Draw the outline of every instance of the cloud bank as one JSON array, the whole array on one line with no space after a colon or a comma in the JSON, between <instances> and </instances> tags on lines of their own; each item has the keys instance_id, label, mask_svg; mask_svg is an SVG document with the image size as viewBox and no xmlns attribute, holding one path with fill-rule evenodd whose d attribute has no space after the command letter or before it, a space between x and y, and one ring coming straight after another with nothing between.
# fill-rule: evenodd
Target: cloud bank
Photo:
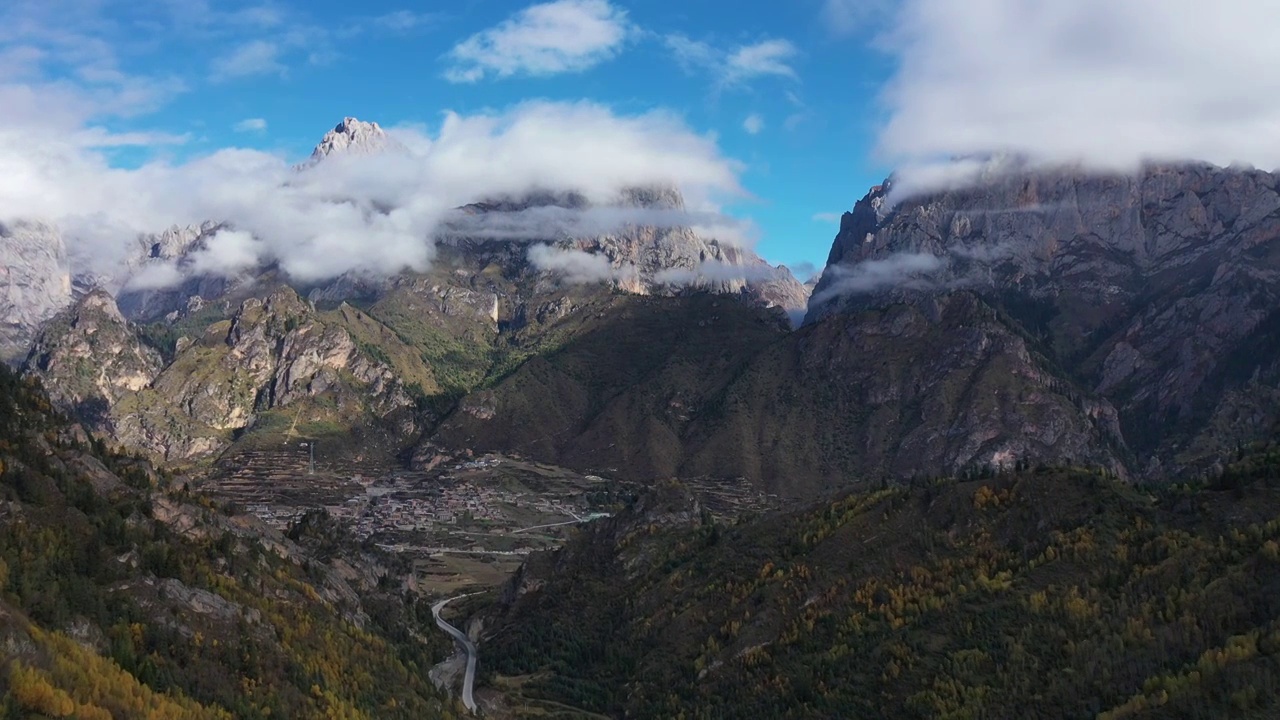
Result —
<instances>
[{"instance_id":1,"label":"cloud bank","mask_svg":"<svg viewBox=\"0 0 1280 720\"><path fill-rule=\"evenodd\" d=\"M606 256L577 249L555 248L545 244L538 244L530 247L527 253L527 257L533 266L540 270L557 274L564 281L575 284L588 284L607 281L618 278L620 271L614 269Z\"/></svg>"},{"instance_id":2,"label":"cloud bank","mask_svg":"<svg viewBox=\"0 0 1280 720\"><path fill-rule=\"evenodd\" d=\"M717 260L704 260L694 268L667 268L654 275L654 282L677 287L700 286L706 284L711 284L741 281L751 283L775 278L781 271L765 263L748 265L738 264Z\"/></svg>"},{"instance_id":3,"label":"cloud bank","mask_svg":"<svg viewBox=\"0 0 1280 720\"><path fill-rule=\"evenodd\" d=\"M833 281L811 299L811 306L817 306L839 296L873 293L888 288L922 289L934 286L929 276L943 269L947 263L944 258L928 253L899 253L882 259L865 261L849 267L838 265L828 266L824 273L832 275Z\"/></svg>"},{"instance_id":4,"label":"cloud bank","mask_svg":"<svg viewBox=\"0 0 1280 720\"><path fill-rule=\"evenodd\" d=\"M597 104L535 102L502 112L465 116L448 112L434 133L414 128L392 129L392 137L410 152L334 156L299 172L287 158L253 150L228 148L186 162L154 161L132 169L112 168L107 157L76 133L46 132L37 124L0 127L0 223L29 217L51 220L61 225L77 270L121 267L140 234L208 220L228 223L184 269L229 275L261 263L275 263L300 281L321 280L346 273L389 274L408 268L424 270L433 258L434 240L451 222L482 235L517 237L599 234L628 223L690 225L747 235L741 224L717 213L717 199L740 195L739 164L724 156L712 138L695 133L679 118L664 111L624 116ZM555 211L501 214L488 226L480 215L469 221L454 208L482 200L548 190L578 191L592 204L615 203L622 188L645 185L680 187L684 191L689 211L597 206L576 214ZM149 270L148 285L176 281L173 272Z\"/></svg>"},{"instance_id":5,"label":"cloud bank","mask_svg":"<svg viewBox=\"0 0 1280 720\"><path fill-rule=\"evenodd\" d=\"M1195 159L1225 165L1242 161L1268 170L1280 167L1280 43L1263 41L1254 30L1280 27L1280 2L1229 0L1210 7L1195 0L1075 0L1066 3L1035 0L977 0L963 4L947 0L903 0L895 28L880 40L901 63L883 96L890 117L878 139L882 157L909 175L942 174L919 184L946 182L956 175L937 170L952 158L1002 153L1023 154L1041 163L1076 163L1102 170L1131 171L1148 161ZM827 6L833 19L854 4L833 0Z\"/></svg>"}]
</instances>

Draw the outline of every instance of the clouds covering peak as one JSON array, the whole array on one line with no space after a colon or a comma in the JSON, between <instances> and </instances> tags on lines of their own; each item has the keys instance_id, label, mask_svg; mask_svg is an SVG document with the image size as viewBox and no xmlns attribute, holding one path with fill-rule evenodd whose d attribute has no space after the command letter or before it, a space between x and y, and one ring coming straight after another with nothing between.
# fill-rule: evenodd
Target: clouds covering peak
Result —
<instances>
[{"instance_id":1,"label":"clouds covering peak","mask_svg":"<svg viewBox=\"0 0 1280 720\"><path fill-rule=\"evenodd\" d=\"M953 157L1013 152L1046 163L1079 163L1092 168L1129 171L1146 161L1201 160L1223 165L1244 161L1269 170L1280 167L1280 45L1251 35L1256 29L1280 27L1280 4L1250 0L1230 0L1211 6L1192 0L1080 0L1044 3L1039 0L979 0L962 4L944 0L904 0L893 28L880 41L901 63L882 93L890 116L879 137L879 153L894 165L923 170Z\"/></svg>"},{"instance_id":2,"label":"clouds covering peak","mask_svg":"<svg viewBox=\"0 0 1280 720\"><path fill-rule=\"evenodd\" d=\"M122 263L139 233L211 219L228 224L201 252L195 270L227 275L261 263L276 263L297 280L317 280L350 272L384 274L428 267L433 255L433 239L459 206L493 197L516 197L541 189L573 190L592 203L616 203L624 189L639 186L680 187L689 201L688 218L679 210L663 210L669 223L696 222L705 227L735 225L715 212L716 200L740 193L738 164L723 155L713 140L690 130L678 116L658 111L625 116L597 103L532 102L499 112L471 114L447 113L434 133L407 127L389 129L391 152L336 153L299 171L282 155L231 147L181 163L157 160L132 169L114 168L98 150L35 127L0 130L0 222L33 217L56 221L65 231L72 255L83 268ZM614 224L661 218L595 210L577 218L557 218L557 229L607 231ZM517 236L521 228L506 228L507 236ZM536 213L527 216L530 222L543 222Z\"/></svg>"}]
</instances>

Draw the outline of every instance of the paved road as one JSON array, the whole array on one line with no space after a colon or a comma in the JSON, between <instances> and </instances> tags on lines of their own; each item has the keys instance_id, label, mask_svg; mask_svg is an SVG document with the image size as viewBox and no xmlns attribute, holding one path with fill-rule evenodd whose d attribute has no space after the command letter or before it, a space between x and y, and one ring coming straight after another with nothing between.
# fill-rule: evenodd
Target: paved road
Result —
<instances>
[{"instance_id":1,"label":"paved road","mask_svg":"<svg viewBox=\"0 0 1280 720\"><path fill-rule=\"evenodd\" d=\"M534 530L576 524L581 524L612 516L607 513L593 513L585 517L581 517L573 515L574 519L567 521L523 528L512 531L512 535Z\"/></svg>"},{"instance_id":2,"label":"paved road","mask_svg":"<svg viewBox=\"0 0 1280 720\"><path fill-rule=\"evenodd\" d=\"M466 708L473 713L477 710L473 695L475 673L477 662L477 649L474 643L461 631L441 618L440 614L445 605L454 600L469 596L474 592L438 601L432 607L433 616L437 625L448 634L453 637L466 653L467 661L462 693L462 699Z\"/></svg>"}]
</instances>

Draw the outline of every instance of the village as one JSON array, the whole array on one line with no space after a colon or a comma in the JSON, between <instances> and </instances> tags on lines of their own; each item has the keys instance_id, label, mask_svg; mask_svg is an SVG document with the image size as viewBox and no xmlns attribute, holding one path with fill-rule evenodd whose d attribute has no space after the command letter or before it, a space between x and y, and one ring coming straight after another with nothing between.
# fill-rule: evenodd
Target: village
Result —
<instances>
[{"instance_id":1,"label":"village","mask_svg":"<svg viewBox=\"0 0 1280 720\"><path fill-rule=\"evenodd\" d=\"M216 496L235 503L282 532L308 512L322 508L332 519L344 523L357 539L377 543L396 552L418 551L519 554L557 542L560 528L606 515L624 495L627 487L594 475L583 475L552 466L493 455L472 459L461 458L421 472L394 470L384 473L348 474L327 466L312 468L298 460L296 453L281 453L276 457L250 457L241 467L249 470L215 478L205 487Z\"/></svg>"},{"instance_id":2,"label":"village","mask_svg":"<svg viewBox=\"0 0 1280 720\"><path fill-rule=\"evenodd\" d=\"M335 522L342 523L357 540L412 559L423 583L442 591L501 583L531 551L558 548L578 525L607 517L620 509L641 489L636 485L515 457L492 454L475 457L463 452L417 471L311 459L305 450L295 449L244 453L205 483L205 491L250 513L283 533L310 511L323 510ZM689 480L688 485L703 498L704 505L717 516L727 517L766 510L778 501L742 482Z\"/></svg>"}]
</instances>

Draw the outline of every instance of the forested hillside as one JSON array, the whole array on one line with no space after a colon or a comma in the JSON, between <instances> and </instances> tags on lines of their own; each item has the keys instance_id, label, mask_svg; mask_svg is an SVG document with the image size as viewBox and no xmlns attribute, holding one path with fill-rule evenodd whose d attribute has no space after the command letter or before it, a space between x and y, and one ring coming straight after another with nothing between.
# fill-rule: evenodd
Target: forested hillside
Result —
<instances>
[{"instance_id":1,"label":"forested hillside","mask_svg":"<svg viewBox=\"0 0 1280 720\"><path fill-rule=\"evenodd\" d=\"M584 533L557 556L532 559L494 613L500 623L482 648L491 685L519 690L531 705L548 700L615 716L691 718L985 718L1276 717L1280 669L1280 449L1256 448L1207 486L1134 487L1084 469L1039 469L856 493L804 509L726 526L715 522L677 485Z\"/></svg>"},{"instance_id":2,"label":"forested hillside","mask_svg":"<svg viewBox=\"0 0 1280 720\"><path fill-rule=\"evenodd\" d=\"M36 384L0 368L0 639L5 666L0 676L4 717L153 718L441 718L453 715L426 678L430 666L447 652L447 642L433 630L429 608L400 591L402 567L374 556L347 559L362 571L339 573L342 557L316 558L300 545L250 518L234 516L160 476L145 462L111 452L52 413L48 399Z\"/></svg>"}]
</instances>

